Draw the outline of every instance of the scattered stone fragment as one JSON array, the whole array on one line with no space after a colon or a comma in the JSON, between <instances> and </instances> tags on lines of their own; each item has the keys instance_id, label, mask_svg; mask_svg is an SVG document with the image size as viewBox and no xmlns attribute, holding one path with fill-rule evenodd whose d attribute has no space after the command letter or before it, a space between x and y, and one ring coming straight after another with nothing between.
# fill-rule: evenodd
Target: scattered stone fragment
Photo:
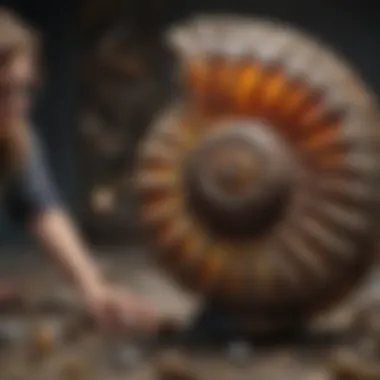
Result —
<instances>
[{"instance_id":1,"label":"scattered stone fragment","mask_svg":"<svg viewBox=\"0 0 380 380\"><path fill-rule=\"evenodd\" d=\"M96 330L96 325L91 317L84 313L77 313L67 319L64 328L63 337L66 342L76 342L82 337L88 333L92 332Z\"/></svg>"},{"instance_id":2,"label":"scattered stone fragment","mask_svg":"<svg viewBox=\"0 0 380 380\"><path fill-rule=\"evenodd\" d=\"M111 365L114 370L132 370L137 368L141 365L144 356L142 348L137 345L131 344L127 344L117 347L110 353L111 355L110 359Z\"/></svg>"},{"instance_id":3,"label":"scattered stone fragment","mask_svg":"<svg viewBox=\"0 0 380 380\"><path fill-rule=\"evenodd\" d=\"M342 349L334 353L330 361L328 366L333 380L380 380L380 361L363 357L351 350L346 349Z\"/></svg>"},{"instance_id":4,"label":"scattered stone fragment","mask_svg":"<svg viewBox=\"0 0 380 380\"><path fill-rule=\"evenodd\" d=\"M321 370L317 371L317 370L307 374L304 378L304 380L328 380L329 378L328 374L326 370Z\"/></svg>"},{"instance_id":5,"label":"scattered stone fragment","mask_svg":"<svg viewBox=\"0 0 380 380\"><path fill-rule=\"evenodd\" d=\"M29 349L30 359L38 359L43 358L47 356L52 353L58 341L57 326L51 323L46 323L40 322L32 327L30 334Z\"/></svg>"},{"instance_id":6,"label":"scattered stone fragment","mask_svg":"<svg viewBox=\"0 0 380 380\"><path fill-rule=\"evenodd\" d=\"M372 303L361 308L353 319L348 330L349 341L353 348L357 351L359 355L368 358L376 358L380 360L380 303Z\"/></svg>"},{"instance_id":7,"label":"scattered stone fragment","mask_svg":"<svg viewBox=\"0 0 380 380\"><path fill-rule=\"evenodd\" d=\"M234 342L229 344L227 350L229 359L235 364L240 365L248 364L252 356L253 351L251 346L249 343L242 341L237 341L239 342Z\"/></svg>"},{"instance_id":8,"label":"scattered stone fragment","mask_svg":"<svg viewBox=\"0 0 380 380\"><path fill-rule=\"evenodd\" d=\"M365 305L357 312L350 325L350 330L352 334L358 337L365 335L370 335L372 336L376 335L380 340L380 303L376 302L369 305Z\"/></svg>"},{"instance_id":9,"label":"scattered stone fragment","mask_svg":"<svg viewBox=\"0 0 380 380\"><path fill-rule=\"evenodd\" d=\"M89 370L87 364L83 359L79 357L74 357L76 358L71 358L64 362L61 372L61 378L65 380L79 380L83 379L88 376Z\"/></svg>"},{"instance_id":10,"label":"scattered stone fragment","mask_svg":"<svg viewBox=\"0 0 380 380\"><path fill-rule=\"evenodd\" d=\"M197 380L198 378L197 374L195 373L192 365L190 361L180 352L176 350L168 350L161 354L158 358L155 364L156 373L159 380Z\"/></svg>"},{"instance_id":11,"label":"scattered stone fragment","mask_svg":"<svg viewBox=\"0 0 380 380\"><path fill-rule=\"evenodd\" d=\"M28 325L26 321L20 318L8 318L0 320L0 344L4 346L15 345L26 342L27 340L29 329Z\"/></svg>"}]
</instances>

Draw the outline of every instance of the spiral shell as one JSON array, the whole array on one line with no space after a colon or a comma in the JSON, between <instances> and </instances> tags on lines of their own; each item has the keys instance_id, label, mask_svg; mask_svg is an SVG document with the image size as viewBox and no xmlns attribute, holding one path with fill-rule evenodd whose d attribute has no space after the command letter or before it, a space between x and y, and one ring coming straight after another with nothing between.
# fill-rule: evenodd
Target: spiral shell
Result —
<instances>
[{"instance_id":1,"label":"spiral shell","mask_svg":"<svg viewBox=\"0 0 380 380\"><path fill-rule=\"evenodd\" d=\"M329 307L350 291L372 263L379 172L378 153L377 109L371 94L345 62L321 44L289 27L266 21L220 16L197 17L172 31L169 39L178 54L180 62L177 78L182 90L180 99L163 113L153 125L141 146L137 171L137 183L143 221L149 228L161 261L180 283L249 320L278 322L306 318Z\"/></svg>"}]
</instances>

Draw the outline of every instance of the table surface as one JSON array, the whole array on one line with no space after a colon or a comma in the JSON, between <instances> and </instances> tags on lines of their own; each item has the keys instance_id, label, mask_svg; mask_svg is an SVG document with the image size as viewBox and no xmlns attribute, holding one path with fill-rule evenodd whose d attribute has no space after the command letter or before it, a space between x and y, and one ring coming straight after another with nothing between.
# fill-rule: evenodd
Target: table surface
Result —
<instances>
[{"instance_id":1,"label":"table surface","mask_svg":"<svg viewBox=\"0 0 380 380\"><path fill-rule=\"evenodd\" d=\"M165 349L159 347L153 354L139 357L126 346L120 351L120 347L110 344L110 340L99 334L90 334L81 340L72 344L60 344L58 338L56 344L49 354L42 359L30 361L24 344L17 344L0 352L0 379L57 380L62 378L73 379L112 380L116 379L144 380L153 379L157 377L153 358ZM327 342L322 343L316 339L314 344L305 344L283 343L269 349L256 345L254 341L246 342L226 342L217 348L183 348L190 367L196 373L199 380L207 380L211 377L221 380L243 379L283 380L288 378L294 380L321 380L329 378L326 363L333 347ZM111 252L100 252L99 259L106 274L111 279L128 285L151 302L162 315L176 318L185 324L193 319L200 307L199 299L176 287L155 265L152 259L143 249L133 249L130 255ZM0 259L0 275L6 279L14 279L27 284L34 293L58 292L65 288L65 284L54 269L37 255L32 253L26 255L22 254ZM341 328L348 324L360 303L380 299L380 275L374 272L349 299L315 324L317 331L319 326L329 329ZM123 368L119 368L112 360L123 351L128 360L124 360ZM27 325L32 323L24 316L19 316ZM0 327L4 318L0 314Z\"/></svg>"}]
</instances>

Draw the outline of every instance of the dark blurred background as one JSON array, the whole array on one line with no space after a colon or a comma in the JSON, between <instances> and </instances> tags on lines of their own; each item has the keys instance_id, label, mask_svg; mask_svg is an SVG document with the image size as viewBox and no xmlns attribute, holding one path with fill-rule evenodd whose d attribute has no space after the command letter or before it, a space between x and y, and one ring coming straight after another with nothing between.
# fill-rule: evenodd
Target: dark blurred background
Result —
<instances>
[{"instance_id":1,"label":"dark blurred background","mask_svg":"<svg viewBox=\"0 0 380 380\"><path fill-rule=\"evenodd\" d=\"M167 1L163 0L131 2L117 0L49 1L13 0L9 6L19 12L42 31L45 45L45 62L47 69L47 81L39 96L35 117L36 125L45 144L52 168L63 198L79 221L88 239L94 244L113 245L134 243L139 236L135 200L131 191L130 177L136 145L157 111L172 97L171 77L173 61L171 53L162 42L162 34L171 23L199 12L228 12L269 17L287 21L315 35L342 53L361 74L371 88L380 94L380 26L375 2L365 1L322 0L311 2L300 0L234 0L185 0ZM18 227L12 225L3 214L0 242L7 244L25 244L25 237Z\"/></svg>"}]
</instances>

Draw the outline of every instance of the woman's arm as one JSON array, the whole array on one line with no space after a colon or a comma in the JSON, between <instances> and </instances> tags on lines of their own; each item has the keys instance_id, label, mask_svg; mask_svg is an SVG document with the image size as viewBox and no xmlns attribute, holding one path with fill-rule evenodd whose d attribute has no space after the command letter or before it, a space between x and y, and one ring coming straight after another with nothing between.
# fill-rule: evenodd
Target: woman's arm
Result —
<instances>
[{"instance_id":1,"label":"woman's arm","mask_svg":"<svg viewBox=\"0 0 380 380\"><path fill-rule=\"evenodd\" d=\"M34 215L28 219L28 224L29 230L39 245L53 260L59 267L62 273L64 273L71 282L80 289L88 289L91 287L96 287L103 282L102 277L95 262L90 256L88 249L80 237L71 219L62 209L56 208L52 208Z\"/></svg>"}]
</instances>

